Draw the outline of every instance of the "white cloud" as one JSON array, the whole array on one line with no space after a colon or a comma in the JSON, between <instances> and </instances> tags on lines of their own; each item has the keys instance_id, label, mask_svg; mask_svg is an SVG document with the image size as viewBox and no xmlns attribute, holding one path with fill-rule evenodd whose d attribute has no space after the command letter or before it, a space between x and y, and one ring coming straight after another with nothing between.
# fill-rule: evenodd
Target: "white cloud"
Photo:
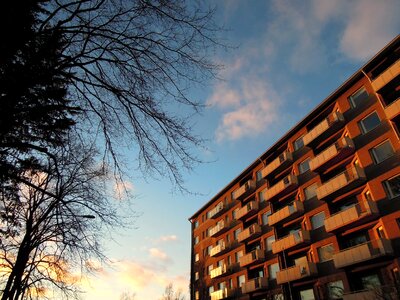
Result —
<instances>
[{"instance_id":1,"label":"white cloud","mask_svg":"<svg viewBox=\"0 0 400 300\"><path fill-rule=\"evenodd\" d=\"M177 241L178 239L179 238L175 235L169 235L165 236L161 236L160 238L160 241L165 242L173 241Z\"/></svg>"},{"instance_id":2,"label":"white cloud","mask_svg":"<svg viewBox=\"0 0 400 300\"><path fill-rule=\"evenodd\" d=\"M151 248L147 251L149 251L149 255L153 258L155 258L162 261L166 262L171 261L171 258L163 251L157 248Z\"/></svg>"}]
</instances>

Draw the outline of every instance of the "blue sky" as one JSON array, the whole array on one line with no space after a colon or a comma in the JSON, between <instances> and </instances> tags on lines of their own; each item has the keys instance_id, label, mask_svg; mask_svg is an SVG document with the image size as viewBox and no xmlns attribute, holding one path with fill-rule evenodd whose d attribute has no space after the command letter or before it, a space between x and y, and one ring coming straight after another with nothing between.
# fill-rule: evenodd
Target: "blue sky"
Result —
<instances>
[{"instance_id":1,"label":"blue sky","mask_svg":"<svg viewBox=\"0 0 400 300\"><path fill-rule=\"evenodd\" d=\"M205 160L211 162L197 166L191 174L185 174L187 188L202 195L191 195L171 194L170 181L150 179L144 181L134 173L132 182L127 183L135 196L133 208L140 214L133 229L116 232L115 240L107 244L107 253L113 261L112 268L99 265L99 272L81 285L88 291L83 298L88 300L117 299L122 292L136 292L136 300L159 300L165 286L171 281L178 288L188 291L190 268L190 225L187 219L193 214L326 97L379 50L400 32L400 4L398 0L319 0L289 1L285 0L267 1L209 1L210 5L217 5L216 20L229 29L224 35L230 43L239 47L227 52L216 54L215 60L225 66L220 75L224 79L211 82L207 89L192 89L192 96L208 105L203 114L195 119L197 126L193 130L209 140L206 150L199 151L199 155Z\"/></svg>"}]
</instances>

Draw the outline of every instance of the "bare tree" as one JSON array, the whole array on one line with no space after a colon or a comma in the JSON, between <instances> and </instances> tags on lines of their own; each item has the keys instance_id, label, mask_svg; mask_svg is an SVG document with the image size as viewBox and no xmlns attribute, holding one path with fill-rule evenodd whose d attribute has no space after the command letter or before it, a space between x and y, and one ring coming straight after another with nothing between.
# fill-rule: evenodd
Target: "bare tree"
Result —
<instances>
[{"instance_id":1,"label":"bare tree","mask_svg":"<svg viewBox=\"0 0 400 300\"><path fill-rule=\"evenodd\" d=\"M178 289L176 292L172 283L169 283L166 287L163 295L161 299L159 300L185 300L185 296L183 294L182 290Z\"/></svg>"},{"instance_id":2,"label":"bare tree","mask_svg":"<svg viewBox=\"0 0 400 300\"><path fill-rule=\"evenodd\" d=\"M120 296L120 300L134 300L136 296L136 294L132 292L124 291L126 292L123 292Z\"/></svg>"},{"instance_id":3,"label":"bare tree","mask_svg":"<svg viewBox=\"0 0 400 300\"><path fill-rule=\"evenodd\" d=\"M79 129L83 128L102 142L105 154L119 170L121 160L116 145L125 145L132 148L137 155L137 161L144 174L154 172L164 176L168 175L178 187L182 187L183 180L181 170L191 168L199 159L192 153L192 146L202 146L202 139L194 135L191 120L194 113L198 113L203 107L202 103L190 97L190 88L195 85L204 83L215 75L219 67L210 59L216 46L221 46L216 37L220 30L212 21L213 10L204 7L199 3L180 0L137 0L133 1L113 0L67 0L63 1L51 1L43 7L48 11L41 15L38 31L43 33L58 32L63 38L64 46L58 68L65 71L65 76L69 86L69 94L75 106L83 110L82 118L78 121Z\"/></svg>"},{"instance_id":4,"label":"bare tree","mask_svg":"<svg viewBox=\"0 0 400 300\"><path fill-rule=\"evenodd\" d=\"M18 202L1 195L0 202L3 213L3 235L0 247L0 284L2 292L2 300L10 299L32 299L44 296L53 288L68 297L77 297L79 289L74 285L79 278L73 272L91 271L91 260L96 259L103 260L104 258L100 243L104 229L114 226L120 226L123 222L116 212L115 206L105 193L106 175L105 170L97 165L93 159L95 153L90 149L80 149L85 151L70 151L60 153L57 162L49 160L47 170L36 171L32 170L24 177L30 179L19 185L20 190ZM7 224L7 220L11 220L12 224Z\"/></svg>"}]
</instances>

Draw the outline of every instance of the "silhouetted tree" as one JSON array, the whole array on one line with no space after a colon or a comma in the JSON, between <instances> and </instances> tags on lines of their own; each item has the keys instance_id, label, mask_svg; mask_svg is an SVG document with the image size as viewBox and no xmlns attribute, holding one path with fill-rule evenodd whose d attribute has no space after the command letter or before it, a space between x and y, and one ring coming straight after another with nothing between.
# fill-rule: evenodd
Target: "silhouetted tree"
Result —
<instances>
[{"instance_id":1,"label":"silhouetted tree","mask_svg":"<svg viewBox=\"0 0 400 300\"><path fill-rule=\"evenodd\" d=\"M161 299L159 300L185 300L185 297L180 289L179 288L176 292L172 283L169 283L166 287L163 295Z\"/></svg>"}]
</instances>

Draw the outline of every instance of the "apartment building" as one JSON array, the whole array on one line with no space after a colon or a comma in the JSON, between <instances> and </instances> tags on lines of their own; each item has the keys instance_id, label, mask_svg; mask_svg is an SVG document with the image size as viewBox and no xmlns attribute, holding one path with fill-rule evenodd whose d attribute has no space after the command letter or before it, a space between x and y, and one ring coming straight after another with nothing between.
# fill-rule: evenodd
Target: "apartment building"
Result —
<instances>
[{"instance_id":1,"label":"apartment building","mask_svg":"<svg viewBox=\"0 0 400 300\"><path fill-rule=\"evenodd\" d=\"M400 288L400 57L400 36L398 36L319 105L201 208L189 219L192 227L191 280L191 300L204 299L304 299L398 299Z\"/></svg>"}]
</instances>

